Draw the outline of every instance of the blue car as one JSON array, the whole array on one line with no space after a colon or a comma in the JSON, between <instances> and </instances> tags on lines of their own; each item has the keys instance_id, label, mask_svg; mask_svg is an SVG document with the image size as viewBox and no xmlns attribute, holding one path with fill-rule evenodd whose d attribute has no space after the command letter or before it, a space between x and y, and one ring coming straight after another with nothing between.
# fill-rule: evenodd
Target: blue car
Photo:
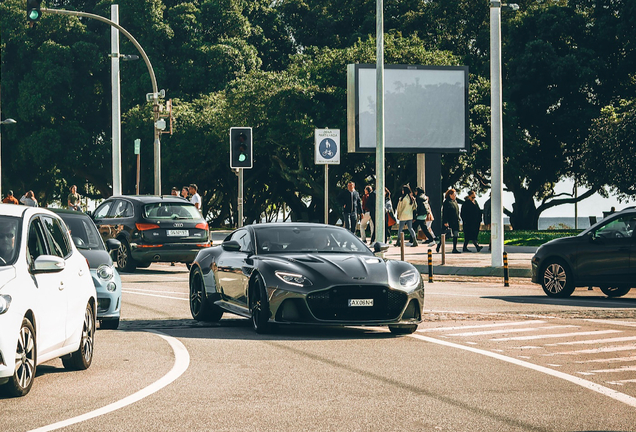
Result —
<instances>
[{"instance_id":1,"label":"blue car","mask_svg":"<svg viewBox=\"0 0 636 432\"><path fill-rule=\"evenodd\" d=\"M105 245L92 219L80 211L61 209L50 209L61 217L68 228L74 243L80 252L88 261L92 278L96 289L98 302L97 319L100 323L100 329L117 329L120 321L121 307L122 281L118 272L114 267L109 251L119 249L120 241L113 239L108 239Z\"/></svg>"}]
</instances>

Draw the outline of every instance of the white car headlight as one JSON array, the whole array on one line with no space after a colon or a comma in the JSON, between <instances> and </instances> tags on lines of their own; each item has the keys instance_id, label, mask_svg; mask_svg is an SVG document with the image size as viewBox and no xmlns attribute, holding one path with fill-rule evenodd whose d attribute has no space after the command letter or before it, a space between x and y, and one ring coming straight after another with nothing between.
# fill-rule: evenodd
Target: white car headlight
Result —
<instances>
[{"instance_id":1,"label":"white car headlight","mask_svg":"<svg viewBox=\"0 0 636 432\"><path fill-rule=\"evenodd\" d=\"M1 314L5 313L8 309L10 305L11 301L11 296L7 295L0 295L0 314Z\"/></svg>"},{"instance_id":2,"label":"white car headlight","mask_svg":"<svg viewBox=\"0 0 636 432\"><path fill-rule=\"evenodd\" d=\"M278 278L289 284L299 286L305 286L312 285L311 281L302 275L298 274L279 271L274 272Z\"/></svg>"},{"instance_id":3,"label":"white car headlight","mask_svg":"<svg viewBox=\"0 0 636 432\"><path fill-rule=\"evenodd\" d=\"M100 278L107 281L108 280L112 279L114 275L114 271L111 265L103 264L98 267L98 268L96 272L99 278Z\"/></svg>"},{"instance_id":4,"label":"white car headlight","mask_svg":"<svg viewBox=\"0 0 636 432\"><path fill-rule=\"evenodd\" d=\"M402 288L409 289L415 288L419 284L421 277L417 270L408 270L400 275L399 279L399 283Z\"/></svg>"}]
</instances>

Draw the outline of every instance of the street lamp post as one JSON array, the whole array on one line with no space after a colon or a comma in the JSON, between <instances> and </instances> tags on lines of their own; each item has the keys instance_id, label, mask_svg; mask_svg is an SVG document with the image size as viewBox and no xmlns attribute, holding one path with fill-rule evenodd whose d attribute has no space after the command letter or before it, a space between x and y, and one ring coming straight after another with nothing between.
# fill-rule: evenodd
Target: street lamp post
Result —
<instances>
[{"instance_id":1,"label":"street lamp post","mask_svg":"<svg viewBox=\"0 0 636 432\"><path fill-rule=\"evenodd\" d=\"M491 197L491 265L495 267L503 267L504 237L503 212L502 196L503 190L503 144L502 140L503 130L502 122L501 67L501 9L518 10L518 5L514 4L504 5L500 1L490 0L490 39L491 59L490 63L491 81Z\"/></svg>"},{"instance_id":2,"label":"street lamp post","mask_svg":"<svg viewBox=\"0 0 636 432\"><path fill-rule=\"evenodd\" d=\"M13 124L17 123L14 119L10 118L8 118L0 122L0 125L4 125ZM2 189L1 182L1 136L1 128L0 131L0 196L1 194Z\"/></svg>"}]
</instances>

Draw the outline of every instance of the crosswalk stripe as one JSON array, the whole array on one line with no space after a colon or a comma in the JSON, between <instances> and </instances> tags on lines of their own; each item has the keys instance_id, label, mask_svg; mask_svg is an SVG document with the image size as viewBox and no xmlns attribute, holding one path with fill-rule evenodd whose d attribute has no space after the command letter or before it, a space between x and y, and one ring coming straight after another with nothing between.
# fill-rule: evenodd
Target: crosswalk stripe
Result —
<instances>
[{"instance_id":1,"label":"crosswalk stripe","mask_svg":"<svg viewBox=\"0 0 636 432\"><path fill-rule=\"evenodd\" d=\"M609 369L593 370L589 372L596 373L608 373L619 372L632 371L636 371L636 365L633 365L629 366L623 366L619 368Z\"/></svg>"},{"instance_id":2,"label":"crosswalk stripe","mask_svg":"<svg viewBox=\"0 0 636 432\"><path fill-rule=\"evenodd\" d=\"M576 363L608 363L621 362L636 361L636 356L632 356L630 357L619 357L607 359L592 359L586 360L576 361Z\"/></svg>"},{"instance_id":3,"label":"crosswalk stripe","mask_svg":"<svg viewBox=\"0 0 636 432\"><path fill-rule=\"evenodd\" d=\"M530 340L550 338L558 338L579 336L598 335L602 334L619 333L623 332L619 330L603 330L601 331L579 332L559 334L536 335L532 336L522 336L505 338L501 338L489 339L492 341L513 341Z\"/></svg>"},{"instance_id":4,"label":"crosswalk stripe","mask_svg":"<svg viewBox=\"0 0 636 432\"><path fill-rule=\"evenodd\" d=\"M468 329L473 329L495 327L499 327L514 326L532 324L540 324L546 322L542 320L527 320L529 321L512 322L489 324L463 326L445 327L420 329L416 331L420 332L443 331L450 331Z\"/></svg>"},{"instance_id":5,"label":"crosswalk stripe","mask_svg":"<svg viewBox=\"0 0 636 432\"><path fill-rule=\"evenodd\" d=\"M547 344L544 346L574 345L581 344L598 344L607 343L620 342L631 341L636 340L636 336L631 336L629 337L611 338L590 340L562 342L550 344Z\"/></svg>"},{"instance_id":6,"label":"crosswalk stripe","mask_svg":"<svg viewBox=\"0 0 636 432\"><path fill-rule=\"evenodd\" d=\"M493 334L504 333L512 333L527 332L545 330L549 329L564 328L577 328L580 326L570 325L558 325L556 326L536 327L516 329L504 329L492 330L473 332L469 332L450 334L447 336L463 336L461 337L470 336L477 336Z\"/></svg>"},{"instance_id":7,"label":"crosswalk stripe","mask_svg":"<svg viewBox=\"0 0 636 432\"><path fill-rule=\"evenodd\" d=\"M632 350L636 350L636 345L620 345L618 346L613 346L601 348L590 349L584 350L580 350L565 352L561 352L546 354L543 356L565 355L588 354L592 354L612 352Z\"/></svg>"}]
</instances>

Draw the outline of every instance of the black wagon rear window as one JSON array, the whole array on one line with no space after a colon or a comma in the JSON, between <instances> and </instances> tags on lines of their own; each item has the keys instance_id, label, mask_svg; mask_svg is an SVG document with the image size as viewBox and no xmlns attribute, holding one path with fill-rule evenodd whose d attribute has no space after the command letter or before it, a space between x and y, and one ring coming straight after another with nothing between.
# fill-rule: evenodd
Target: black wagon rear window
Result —
<instances>
[{"instance_id":1,"label":"black wagon rear window","mask_svg":"<svg viewBox=\"0 0 636 432\"><path fill-rule=\"evenodd\" d=\"M183 203L172 203L161 202L144 205L144 217L147 219L165 220L186 219L202 219L201 215L194 205L185 202Z\"/></svg>"}]
</instances>

